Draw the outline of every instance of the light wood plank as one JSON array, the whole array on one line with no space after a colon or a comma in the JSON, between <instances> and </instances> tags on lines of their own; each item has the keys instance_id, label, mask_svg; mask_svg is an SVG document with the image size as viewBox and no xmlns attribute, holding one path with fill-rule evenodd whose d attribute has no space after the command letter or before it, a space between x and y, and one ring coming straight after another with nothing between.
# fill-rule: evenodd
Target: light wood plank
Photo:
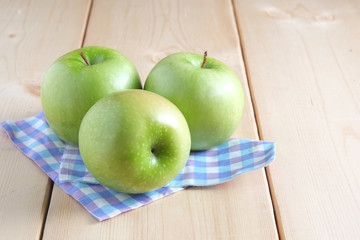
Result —
<instances>
[{"instance_id":1,"label":"light wood plank","mask_svg":"<svg viewBox=\"0 0 360 240\"><path fill-rule=\"evenodd\" d=\"M260 170L242 176L229 183L207 188L190 188L149 205L118 216L110 220L100 223L94 219L77 203L55 186L44 234L45 239L153 239L276 239L277 235L273 212L264 171ZM231 2L227 1L188 1L119 1L94 1L85 41L85 45L103 45L117 49L130 58L138 68L143 82L154 64L168 54L180 51L196 52L201 54L204 50L208 50L209 55L218 58L230 66L240 77L246 92L246 108L242 122L234 135L246 138L257 138L257 132L249 94L247 90L247 84Z\"/></svg>"},{"instance_id":2,"label":"light wood plank","mask_svg":"<svg viewBox=\"0 0 360 240\"><path fill-rule=\"evenodd\" d=\"M235 3L249 76L257 109L257 115L263 137L277 141L277 160L269 169L281 236L288 239L359 239L360 233L360 118L360 44L360 2L351 0L295 1L236 0Z\"/></svg>"},{"instance_id":3,"label":"light wood plank","mask_svg":"<svg viewBox=\"0 0 360 240\"><path fill-rule=\"evenodd\" d=\"M40 97L40 84L47 68L58 56L72 49L80 46L85 26L87 13L89 8L89 1L85 0L73 2L60 0L56 1L30 1L12 0L10 1L0 1L0 112L0 121L11 119L17 120L36 114L41 110ZM38 239L42 232L44 218L47 212L50 191L52 184L45 174L29 159L19 152L11 143L5 134L1 129L0 141L0 239Z\"/></svg>"}]
</instances>

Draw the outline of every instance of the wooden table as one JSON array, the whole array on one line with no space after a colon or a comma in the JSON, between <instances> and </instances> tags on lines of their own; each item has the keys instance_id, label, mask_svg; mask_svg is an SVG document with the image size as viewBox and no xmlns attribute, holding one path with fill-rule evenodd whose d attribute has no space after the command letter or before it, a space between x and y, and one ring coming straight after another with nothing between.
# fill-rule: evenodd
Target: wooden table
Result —
<instances>
[{"instance_id":1,"label":"wooden table","mask_svg":"<svg viewBox=\"0 0 360 240\"><path fill-rule=\"evenodd\" d=\"M131 59L138 69L143 82L151 69L160 59L174 52L185 51L202 54L206 49L210 56L217 58L229 65L242 81L246 94L246 105L243 117L234 137L269 140L277 142L277 159L270 167L245 174L226 184L204 188L190 188L149 205L126 213L104 222L98 222L78 203L52 183L38 167L13 146L4 133L0 134L0 239L259 239L360 239L360 2L353 0L286 1L264 0L166 0L162 1L100 0L32 0L0 0L0 121L10 119L19 120L36 114L41 110L40 91L43 76L50 64L62 54L82 46L101 45L117 49Z\"/></svg>"}]
</instances>

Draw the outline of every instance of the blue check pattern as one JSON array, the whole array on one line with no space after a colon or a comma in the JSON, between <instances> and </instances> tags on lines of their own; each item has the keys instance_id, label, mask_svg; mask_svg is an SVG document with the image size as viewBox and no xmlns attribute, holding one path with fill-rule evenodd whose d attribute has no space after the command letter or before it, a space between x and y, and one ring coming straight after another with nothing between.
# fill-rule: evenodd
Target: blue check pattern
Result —
<instances>
[{"instance_id":1,"label":"blue check pattern","mask_svg":"<svg viewBox=\"0 0 360 240\"><path fill-rule=\"evenodd\" d=\"M18 121L5 121L0 124L15 145L27 156L31 159L63 190L79 202L93 216L100 221L108 219L130 210L143 206L191 186L208 186L222 183L228 181L241 174L268 166L275 158L275 143L262 141L232 138L220 145L206 151L191 152L186 165L180 174L167 185L162 188L142 194L127 194L115 191L100 184L86 168L79 153L79 149L60 140L47 123L44 114L41 112L35 116Z\"/></svg>"}]
</instances>

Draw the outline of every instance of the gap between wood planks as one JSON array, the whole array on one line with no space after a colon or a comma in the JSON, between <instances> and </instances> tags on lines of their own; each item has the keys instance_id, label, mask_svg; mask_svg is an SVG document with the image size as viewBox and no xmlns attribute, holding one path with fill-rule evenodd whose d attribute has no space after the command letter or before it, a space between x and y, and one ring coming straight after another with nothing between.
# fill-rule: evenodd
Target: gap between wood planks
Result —
<instances>
[{"instance_id":1,"label":"gap between wood planks","mask_svg":"<svg viewBox=\"0 0 360 240\"><path fill-rule=\"evenodd\" d=\"M52 198L53 191L54 185L55 183L51 180L50 179L49 195L48 199L44 201L45 207L44 215L42 225L40 230L39 239L43 239L43 236L47 220L49 209ZM95 0L89 0L89 4L87 12L87 17L86 17L82 33L81 35L82 35L81 43L79 47L83 47L84 45L85 40L88 26L91 13L93 5L93 1Z\"/></svg>"},{"instance_id":2,"label":"gap between wood planks","mask_svg":"<svg viewBox=\"0 0 360 240\"><path fill-rule=\"evenodd\" d=\"M251 103L253 110L254 118L256 123L258 139L264 140L258 115L258 110L256 105L256 101L253 93L253 89L250 78L249 74L248 65L246 58L245 50L243 46L243 40L241 34L240 28L240 24L238 23L238 19L235 7L234 0L229 0L233 11L233 16L236 26L237 33L242 57L244 64L246 80L248 84L249 91ZM266 180L268 184L268 188L270 195L272 205L273 213L279 239L283 239L283 230L280 217L278 214L278 208L273 185L270 172L268 167L264 168Z\"/></svg>"}]
</instances>

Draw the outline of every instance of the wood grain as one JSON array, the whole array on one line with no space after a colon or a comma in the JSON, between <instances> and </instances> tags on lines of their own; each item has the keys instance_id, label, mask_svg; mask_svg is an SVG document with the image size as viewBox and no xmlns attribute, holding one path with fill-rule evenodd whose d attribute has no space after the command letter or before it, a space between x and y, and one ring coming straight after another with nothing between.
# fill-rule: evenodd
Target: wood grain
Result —
<instances>
[{"instance_id":1,"label":"wood grain","mask_svg":"<svg viewBox=\"0 0 360 240\"><path fill-rule=\"evenodd\" d=\"M75 2L65 1L29 1L13 0L0 2L0 111L0 121L11 119L21 119L33 115L41 110L40 97L40 83L47 68L59 55L79 46L81 42L89 6L89 2L84 0ZM32 161L27 158L15 148L1 129L0 143L0 239L38 239L42 233L43 223L46 216L50 191L52 184L47 177Z\"/></svg>"},{"instance_id":2,"label":"wood grain","mask_svg":"<svg viewBox=\"0 0 360 240\"><path fill-rule=\"evenodd\" d=\"M121 215L101 223L96 221L76 202L58 188L54 189L44 234L44 239L166 239L276 239L277 235L272 206L264 171L260 170L242 176L231 182L214 187L202 188L190 188L146 206ZM188 1L118 1L109 1L94 1L91 13L85 41L85 45L101 45L115 48L130 58L137 67L143 82L153 66L162 58L174 52L184 51L202 53L207 50L209 55L225 62L236 72L244 86L246 93L246 109L241 123L234 136L257 139L257 131L246 78L231 1Z\"/></svg>"},{"instance_id":3,"label":"wood grain","mask_svg":"<svg viewBox=\"0 0 360 240\"><path fill-rule=\"evenodd\" d=\"M235 4L240 33L244 49L244 54L262 136L266 139L271 139L277 142L277 160L269 169L272 193L274 199L281 237L285 239L358 239L360 235L360 163L359 159L360 153L360 67L360 32L358 27L360 23L360 4L356 1L292 1L234 0Z\"/></svg>"}]
</instances>

